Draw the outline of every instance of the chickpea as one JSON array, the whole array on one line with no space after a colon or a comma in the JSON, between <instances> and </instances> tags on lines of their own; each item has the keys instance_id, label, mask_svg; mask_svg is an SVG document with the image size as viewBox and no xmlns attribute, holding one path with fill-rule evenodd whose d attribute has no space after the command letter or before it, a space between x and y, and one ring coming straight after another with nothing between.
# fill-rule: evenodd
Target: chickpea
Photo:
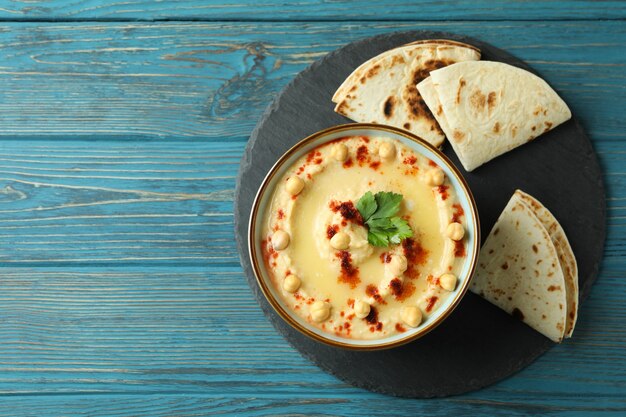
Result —
<instances>
[{"instance_id":1,"label":"chickpea","mask_svg":"<svg viewBox=\"0 0 626 417\"><path fill-rule=\"evenodd\" d=\"M398 255L393 255L388 265L389 271L396 277L400 276L406 271L408 267L408 263L407 259L404 255L400 254Z\"/></svg>"},{"instance_id":2,"label":"chickpea","mask_svg":"<svg viewBox=\"0 0 626 417\"><path fill-rule=\"evenodd\" d=\"M356 316L357 317L362 319L368 316L370 312L371 308L370 304L364 301L359 300L354 303L354 312Z\"/></svg>"},{"instance_id":3,"label":"chickpea","mask_svg":"<svg viewBox=\"0 0 626 417\"><path fill-rule=\"evenodd\" d=\"M404 323L411 327L416 327L420 325L422 321L422 315L421 310L417 307L413 306L409 306L402 309L401 317Z\"/></svg>"},{"instance_id":4,"label":"chickpea","mask_svg":"<svg viewBox=\"0 0 626 417\"><path fill-rule=\"evenodd\" d=\"M330 240L330 245L335 249L340 250L344 250L348 248L351 240L349 235L347 233L343 232L337 232Z\"/></svg>"},{"instance_id":5,"label":"chickpea","mask_svg":"<svg viewBox=\"0 0 626 417\"><path fill-rule=\"evenodd\" d=\"M394 144L388 142L384 142L380 145L379 150L379 154L381 158L386 159L391 159L395 156L396 152L396 148Z\"/></svg>"},{"instance_id":6,"label":"chickpea","mask_svg":"<svg viewBox=\"0 0 626 417\"><path fill-rule=\"evenodd\" d=\"M435 168L428 170L426 173L426 180L427 184L433 186L437 186L442 185L445 179L445 175L442 169L440 168Z\"/></svg>"},{"instance_id":7,"label":"chickpea","mask_svg":"<svg viewBox=\"0 0 626 417\"><path fill-rule=\"evenodd\" d=\"M446 233L449 238L455 241L459 241L460 240L464 237L465 231L461 223L456 222L452 222L447 226Z\"/></svg>"},{"instance_id":8,"label":"chickpea","mask_svg":"<svg viewBox=\"0 0 626 417\"><path fill-rule=\"evenodd\" d=\"M346 145L344 144L341 143L334 145L331 150L331 156L335 159L340 162L344 162L347 159L348 155L348 149Z\"/></svg>"},{"instance_id":9,"label":"chickpea","mask_svg":"<svg viewBox=\"0 0 626 417\"><path fill-rule=\"evenodd\" d=\"M303 190L304 186L304 181L300 178L296 176L293 176L288 179L286 183L285 187L287 191L288 192L293 195L297 195Z\"/></svg>"},{"instance_id":10,"label":"chickpea","mask_svg":"<svg viewBox=\"0 0 626 417\"><path fill-rule=\"evenodd\" d=\"M457 283L457 278L456 276L452 274L447 273L440 276L439 280L439 284L444 290L449 291L454 291L455 288Z\"/></svg>"},{"instance_id":11,"label":"chickpea","mask_svg":"<svg viewBox=\"0 0 626 417\"><path fill-rule=\"evenodd\" d=\"M282 230L276 230L272 236L271 241L273 249L279 251L284 249L288 246L290 242L290 238L289 234Z\"/></svg>"},{"instance_id":12,"label":"chickpea","mask_svg":"<svg viewBox=\"0 0 626 417\"><path fill-rule=\"evenodd\" d=\"M297 276L293 275L289 275L284 279L283 284L283 289L288 292L292 293L296 292L299 288L301 284L301 281Z\"/></svg>"},{"instance_id":13,"label":"chickpea","mask_svg":"<svg viewBox=\"0 0 626 417\"><path fill-rule=\"evenodd\" d=\"M311 305L310 312L311 316L314 321L319 323L324 321L328 319L330 315L330 305L323 301L316 301Z\"/></svg>"}]
</instances>

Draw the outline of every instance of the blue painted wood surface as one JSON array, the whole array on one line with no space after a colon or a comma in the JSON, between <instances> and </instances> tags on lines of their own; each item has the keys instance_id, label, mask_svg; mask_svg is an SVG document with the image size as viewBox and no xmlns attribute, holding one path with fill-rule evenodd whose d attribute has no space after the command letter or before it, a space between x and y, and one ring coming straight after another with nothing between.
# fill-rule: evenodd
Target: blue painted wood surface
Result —
<instances>
[{"instance_id":1,"label":"blue painted wood surface","mask_svg":"<svg viewBox=\"0 0 626 417\"><path fill-rule=\"evenodd\" d=\"M0 415L196 416L201 415L474 415L625 415L626 407L626 137L623 112L626 95L626 32L624 2L516 2L494 5L489 2L425 2L419 7L391 1L348 7L348 2L260 2L252 15L249 2L224 4L201 1L27 1L0 1ZM482 391L441 400L405 400L375 395L343 384L302 359L266 322L243 278L234 243L232 201L239 160L249 134L266 105L295 74L326 53L350 41L375 34L408 29L444 30L475 36L507 50L530 63L561 92L588 131L606 175L609 233L600 276L581 312L574 338L555 348L517 375Z\"/></svg>"}]
</instances>

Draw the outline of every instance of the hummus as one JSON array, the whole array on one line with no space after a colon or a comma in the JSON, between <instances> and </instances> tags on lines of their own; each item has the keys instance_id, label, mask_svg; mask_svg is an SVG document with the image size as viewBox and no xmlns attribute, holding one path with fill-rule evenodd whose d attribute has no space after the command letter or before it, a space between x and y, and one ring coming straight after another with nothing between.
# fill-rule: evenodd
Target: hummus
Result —
<instances>
[{"instance_id":1,"label":"hummus","mask_svg":"<svg viewBox=\"0 0 626 417\"><path fill-rule=\"evenodd\" d=\"M418 325L437 310L456 287L456 279L466 255L464 240L465 217L454 190L437 164L394 139L375 136L352 136L341 138L317 147L288 168L275 190L264 218L262 237L263 258L274 285L284 302L294 313L321 330L342 337L357 339L377 339L404 332ZM384 248L368 244L368 228L357 208L357 202L366 192L391 192L403 195L398 216L406 220L414 235Z\"/></svg>"}]
</instances>

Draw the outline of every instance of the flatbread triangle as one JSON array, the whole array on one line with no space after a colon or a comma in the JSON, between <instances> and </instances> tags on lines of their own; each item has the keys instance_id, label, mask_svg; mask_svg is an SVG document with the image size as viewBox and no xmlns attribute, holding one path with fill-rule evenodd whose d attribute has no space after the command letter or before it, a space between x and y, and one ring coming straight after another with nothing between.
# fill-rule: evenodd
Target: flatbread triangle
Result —
<instances>
[{"instance_id":1,"label":"flatbread triangle","mask_svg":"<svg viewBox=\"0 0 626 417\"><path fill-rule=\"evenodd\" d=\"M471 284L470 289L495 305L520 319L530 326L555 342L559 342L565 337L571 336L575 323L578 298L577 272L575 259L563 230L551 213L533 197L518 189L511 198L491 231L480 252L477 270Z\"/></svg>"},{"instance_id":2,"label":"flatbread triangle","mask_svg":"<svg viewBox=\"0 0 626 417\"><path fill-rule=\"evenodd\" d=\"M567 105L543 79L527 71L504 63L487 61L463 61L431 72L430 77L419 83L417 88L421 96L439 123L466 171L471 171L502 154L526 143L547 132L571 118L571 113Z\"/></svg>"},{"instance_id":3,"label":"flatbread triangle","mask_svg":"<svg viewBox=\"0 0 626 417\"><path fill-rule=\"evenodd\" d=\"M428 76L432 70L461 61L480 59L480 53L476 48L453 41L435 40L407 45L387 51L371 59L357 68L338 89L332 99L337 103L334 111L358 122L377 123L395 126L409 131L436 146L440 146L445 137L435 119L417 91L416 84Z\"/></svg>"}]
</instances>

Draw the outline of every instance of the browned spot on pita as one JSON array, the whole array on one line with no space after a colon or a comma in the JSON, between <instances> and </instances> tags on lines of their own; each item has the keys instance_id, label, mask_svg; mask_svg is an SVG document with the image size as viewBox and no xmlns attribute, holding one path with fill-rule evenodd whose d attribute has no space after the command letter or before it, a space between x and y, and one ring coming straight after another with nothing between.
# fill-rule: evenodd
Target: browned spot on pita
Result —
<instances>
[{"instance_id":1,"label":"browned spot on pita","mask_svg":"<svg viewBox=\"0 0 626 417\"><path fill-rule=\"evenodd\" d=\"M542 314L542 319L546 319L548 317L544 314Z\"/></svg>"},{"instance_id":2,"label":"browned spot on pita","mask_svg":"<svg viewBox=\"0 0 626 417\"><path fill-rule=\"evenodd\" d=\"M393 66L397 64L405 64L405 61L403 56L401 55L394 55L392 58L392 60L391 65Z\"/></svg>"},{"instance_id":3,"label":"browned spot on pita","mask_svg":"<svg viewBox=\"0 0 626 417\"><path fill-rule=\"evenodd\" d=\"M559 309L563 310L561 309L563 309L563 305L561 304L559 304Z\"/></svg>"},{"instance_id":4,"label":"browned spot on pita","mask_svg":"<svg viewBox=\"0 0 626 417\"><path fill-rule=\"evenodd\" d=\"M346 115L348 110L348 104L344 99L337 107L336 112L340 114Z\"/></svg>"},{"instance_id":5,"label":"browned spot on pita","mask_svg":"<svg viewBox=\"0 0 626 417\"><path fill-rule=\"evenodd\" d=\"M498 234L499 232L499 228L496 228L494 231L494 236Z\"/></svg>"},{"instance_id":6,"label":"browned spot on pita","mask_svg":"<svg viewBox=\"0 0 626 417\"><path fill-rule=\"evenodd\" d=\"M496 133L498 133L500 130L500 126L499 122L496 122L493 128L493 132Z\"/></svg>"},{"instance_id":7,"label":"browned spot on pita","mask_svg":"<svg viewBox=\"0 0 626 417\"><path fill-rule=\"evenodd\" d=\"M461 142L465 136L466 135L462 132L458 130L454 130L453 135L453 139L457 141L457 142Z\"/></svg>"},{"instance_id":8,"label":"browned spot on pita","mask_svg":"<svg viewBox=\"0 0 626 417\"><path fill-rule=\"evenodd\" d=\"M536 245L534 243L532 246L532 249L534 253L538 253L538 249Z\"/></svg>"},{"instance_id":9,"label":"browned spot on pita","mask_svg":"<svg viewBox=\"0 0 626 417\"><path fill-rule=\"evenodd\" d=\"M502 264L501 267L503 270L507 270L509 267L508 263L506 262Z\"/></svg>"},{"instance_id":10,"label":"browned spot on pita","mask_svg":"<svg viewBox=\"0 0 626 417\"><path fill-rule=\"evenodd\" d=\"M513 137L515 137L517 132L517 126L515 125L514 124L511 128L511 132Z\"/></svg>"},{"instance_id":11,"label":"browned spot on pita","mask_svg":"<svg viewBox=\"0 0 626 417\"><path fill-rule=\"evenodd\" d=\"M405 88L403 98L405 99L410 111L410 116L413 120L417 120L423 118L431 121L432 126L434 126L434 130L438 131L442 136L443 133L437 124L431 111L423 100L416 87L416 85L429 76L431 71L441 68L456 62L451 60L427 60L422 65L413 72L411 81Z\"/></svg>"},{"instance_id":12,"label":"browned spot on pita","mask_svg":"<svg viewBox=\"0 0 626 417\"><path fill-rule=\"evenodd\" d=\"M482 94L479 90L475 90L471 95L469 99L470 100L470 104L473 109L477 111L481 111L482 112L486 104L486 98L484 94Z\"/></svg>"},{"instance_id":13,"label":"browned spot on pita","mask_svg":"<svg viewBox=\"0 0 626 417\"><path fill-rule=\"evenodd\" d=\"M457 92L456 99L456 103L459 104L460 104L460 100L461 92L462 89L466 84L465 80L462 77L459 81L459 86Z\"/></svg>"},{"instance_id":14,"label":"browned spot on pita","mask_svg":"<svg viewBox=\"0 0 626 417\"><path fill-rule=\"evenodd\" d=\"M488 110L490 111L495 107L496 103L496 93L494 92L490 92L488 95L487 102Z\"/></svg>"},{"instance_id":15,"label":"browned spot on pita","mask_svg":"<svg viewBox=\"0 0 626 417\"><path fill-rule=\"evenodd\" d=\"M497 295L501 296L505 294L505 291L503 289L499 288L493 288L493 293Z\"/></svg>"},{"instance_id":16,"label":"browned spot on pita","mask_svg":"<svg viewBox=\"0 0 626 417\"><path fill-rule=\"evenodd\" d=\"M557 330L562 331L563 331L563 324L561 323L557 323L556 326Z\"/></svg>"},{"instance_id":17,"label":"browned spot on pita","mask_svg":"<svg viewBox=\"0 0 626 417\"><path fill-rule=\"evenodd\" d=\"M532 126L531 129L533 131L537 130L536 129L536 126Z\"/></svg>"},{"instance_id":18,"label":"browned spot on pita","mask_svg":"<svg viewBox=\"0 0 626 417\"><path fill-rule=\"evenodd\" d=\"M546 289L550 292L557 291L557 290L560 291L561 289L561 287L559 286L551 285Z\"/></svg>"},{"instance_id":19,"label":"browned spot on pita","mask_svg":"<svg viewBox=\"0 0 626 417\"><path fill-rule=\"evenodd\" d=\"M538 105L533 112L533 115L538 115L543 111L543 107L542 107L539 105Z\"/></svg>"},{"instance_id":20,"label":"browned spot on pita","mask_svg":"<svg viewBox=\"0 0 626 417\"><path fill-rule=\"evenodd\" d=\"M520 320L524 320L524 316L521 310L517 308L514 308L511 314L512 314L512 316Z\"/></svg>"},{"instance_id":21,"label":"browned spot on pita","mask_svg":"<svg viewBox=\"0 0 626 417\"><path fill-rule=\"evenodd\" d=\"M439 105L437 111L437 115L441 115L443 111L442 107L443 106Z\"/></svg>"},{"instance_id":22,"label":"browned spot on pita","mask_svg":"<svg viewBox=\"0 0 626 417\"><path fill-rule=\"evenodd\" d=\"M551 128L553 124L549 122L545 122L546 128L544 129L544 133L548 132Z\"/></svg>"},{"instance_id":23,"label":"browned spot on pita","mask_svg":"<svg viewBox=\"0 0 626 417\"><path fill-rule=\"evenodd\" d=\"M383 111L386 118L390 118L393 114L395 102L395 97L393 96L389 96L385 102L383 107Z\"/></svg>"},{"instance_id":24,"label":"browned spot on pita","mask_svg":"<svg viewBox=\"0 0 626 417\"><path fill-rule=\"evenodd\" d=\"M404 123L403 127L408 130L408 129L412 128L411 127L410 123Z\"/></svg>"},{"instance_id":25,"label":"browned spot on pita","mask_svg":"<svg viewBox=\"0 0 626 417\"><path fill-rule=\"evenodd\" d=\"M380 64L376 64L369 69L365 75L366 78L371 78L378 74L380 70Z\"/></svg>"},{"instance_id":26,"label":"browned spot on pita","mask_svg":"<svg viewBox=\"0 0 626 417\"><path fill-rule=\"evenodd\" d=\"M353 85L349 91L351 92L356 90L357 86L355 85Z\"/></svg>"}]
</instances>

